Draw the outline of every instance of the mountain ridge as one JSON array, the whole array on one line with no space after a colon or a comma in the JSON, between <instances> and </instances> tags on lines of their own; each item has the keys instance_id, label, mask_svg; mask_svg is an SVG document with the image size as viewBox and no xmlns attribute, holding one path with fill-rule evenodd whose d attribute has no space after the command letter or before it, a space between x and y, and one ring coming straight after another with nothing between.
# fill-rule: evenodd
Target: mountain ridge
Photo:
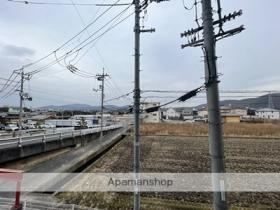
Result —
<instances>
[{"instance_id":1,"label":"mountain ridge","mask_svg":"<svg viewBox=\"0 0 280 210\"><path fill-rule=\"evenodd\" d=\"M269 101L271 101L273 108L280 110L280 93L272 93L274 94L269 94L254 98L249 98L237 100L226 100L220 101L220 105L223 106L229 106L233 108L248 108L257 109L270 107L270 105ZM59 110L66 110L73 111L71 110L92 111L100 111L100 106L94 106L86 104L67 104L65 105L60 105L58 106L52 105L40 107L38 109ZM120 110L127 109L128 105L121 106L111 105L106 105L104 110ZM200 104L202 105L195 106L195 108L199 109L208 105L204 104Z\"/></svg>"}]
</instances>

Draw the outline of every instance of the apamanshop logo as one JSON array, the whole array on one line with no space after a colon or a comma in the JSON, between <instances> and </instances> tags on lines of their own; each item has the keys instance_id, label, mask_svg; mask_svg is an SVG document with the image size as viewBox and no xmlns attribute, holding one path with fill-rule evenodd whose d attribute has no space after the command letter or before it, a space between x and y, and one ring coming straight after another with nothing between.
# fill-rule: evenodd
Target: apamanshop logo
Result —
<instances>
[{"instance_id":1,"label":"apamanshop logo","mask_svg":"<svg viewBox=\"0 0 280 210\"><path fill-rule=\"evenodd\" d=\"M137 186L142 187L165 187L167 188L172 186L173 184L173 180L167 179L160 179L156 178L146 179L118 179L110 178L108 184L108 186L121 187L133 187Z\"/></svg>"}]
</instances>

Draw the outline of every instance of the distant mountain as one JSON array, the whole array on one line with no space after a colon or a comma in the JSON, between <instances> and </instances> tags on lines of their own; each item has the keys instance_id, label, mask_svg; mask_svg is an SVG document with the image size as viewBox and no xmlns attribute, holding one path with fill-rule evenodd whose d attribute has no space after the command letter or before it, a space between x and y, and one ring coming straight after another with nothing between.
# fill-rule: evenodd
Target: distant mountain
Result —
<instances>
[{"instance_id":1,"label":"distant mountain","mask_svg":"<svg viewBox=\"0 0 280 210\"><path fill-rule=\"evenodd\" d=\"M254 98L243 99L241 100L224 100L219 103L223 106L230 106L234 108L246 108L246 107L258 109L261 108L268 108L269 106L269 100L271 101L274 108L280 110L280 93L276 93L269 95L269 94ZM205 104L197 106L197 108L201 108L207 105Z\"/></svg>"},{"instance_id":2,"label":"distant mountain","mask_svg":"<svg viewBox=\"0 0 280 210\"><path fill-rule=\"evenodd\" d=\"M51 105L37 108L39 109L48 110L54 110L56 111L63 110L74 111L72 110L87 111L100 111L101 109L101 107L99 106L93 106L86 104L66 104L68 105L63 105L59 106ZM127 108L129 106L121 106L109 105L105 105L105 110L122 110Z\"/></svg>"},{"instance_id":3,"label":"distant mountain","mask_svg":"<svg viewBox=\"0 0 280 210\"><path fill-rule=\"evenodd\" d=\"M247 107L256 109L269 107L269 100L271 101L274 108L280 110L280 93L276 93L269 95L265 95L258 97L239 100L224 100L219 103L223 106L230 106L234 108L247 108ZM90 111L100 111L100 106L93 106L85 104L66 104L68 105L56 106L53 105L41 107L38 109L53 110L66 110L73 111L71 110ZM104 110L127 110L129 106L124 106L106 105ZM206 104L203 104L196 107L195 108L199 109L206 106ZM268 98L271 97L271 99Z\"/></svg>"}]
</instances>

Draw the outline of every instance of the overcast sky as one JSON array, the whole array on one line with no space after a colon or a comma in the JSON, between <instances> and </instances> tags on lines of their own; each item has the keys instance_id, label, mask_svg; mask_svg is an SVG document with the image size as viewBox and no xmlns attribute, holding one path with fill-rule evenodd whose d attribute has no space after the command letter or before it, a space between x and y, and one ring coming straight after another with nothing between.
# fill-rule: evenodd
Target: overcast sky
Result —
<instances>
[{"instance_id":1,"label":"overcast sky","mask_svg":"<svg viewBox=\"0 0 280 210\"><path fill-rule=\"evenodd\" d=\"M236 0L232 1L224 0L222 4L224 14L242 9L244 14L230 23L225 24L225 30L245 24L246 30L240 34L217 42L218 72L222 74L220 86L221 90L280 90L280 78L279 69L280 55L279 51L280 45L280 25L277 21L280 4L280 0ZM156 33L146 33L141 35L141 89L172 90L188 90L196 87L203 83L204 70L202 60L202 52L200 48L189 48L181 49L180 45L186 43L186 39L180 38L180 33L187 29L196 27L194 20L195 15L194 10L189 11L184 9L182 0L173 0L159 4L153 3L149 5L146 15L141 23L147 28L156 27ZM53 51L62 44L80 31L84 26L74 6L34 5L27 5L1 0L0 9L0 78L8 78L13 70L38 59ZM81 50L77 57L66 58L66 63L73 59L72 64L79 60L75 66L94 75L101 72L103 67L111 77L106 83L105 90L106 98L110 99L133 90L134 64L133 50L134 46L134 40L133 29L134 19L132 15L131 17L103 36L92 48L92 44ZM29 82L25 82L25 89L33 98L33 102L26 102L27 106L35 107L47 105L57 105L74 103L99 104L100 93L93 92L92 88L98 88L99 84L94 78L82 78L73 74L64 67L63 60L61 65L58 64L35 75ZM62 55L85 39L125 7L115 7L107 13L80 36L75 39L64 49L58 51L57 56ZM83 6L77 6L82 17L87 24L104 11L107 7ZM6 99L0 99L0 105L18 105L19 101L18 92ZM55 59L54 54L47 59L24 70L28 72L44 66ZM72 0L76 3L108 3L116 1L92 0ZM109 103L119 105L132 103L128 98ZM60 2L71 3L71 0L33 0L39 2ZM195 99L185 105L192 105L203 101ZM132 6L122 17L129 15L133 10ZM191 0L186 0L185 4L189 6L193 4ZM160 99L161 103L171 99ZM6 81L1 80L1 85ZM6 95L2 91L1 96ZM156 96L160 94L149 94Z\"/></svg>"}]
</instances>

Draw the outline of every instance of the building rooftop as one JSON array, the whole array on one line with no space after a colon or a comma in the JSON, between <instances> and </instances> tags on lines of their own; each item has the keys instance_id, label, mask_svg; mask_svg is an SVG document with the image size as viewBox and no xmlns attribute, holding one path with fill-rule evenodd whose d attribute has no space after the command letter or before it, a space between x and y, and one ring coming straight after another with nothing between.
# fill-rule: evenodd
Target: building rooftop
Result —
<instances>
[{"instance_id":1,"label":"building rooftop","mask_svg":"<svg viewBox=\"0 0 280 210\"><path fill-rule=\"evenodd\" d=\"M259 112L273 112L271 111L276 112L278 111L279 113L279 110L270 108L263 108L256 110Z\"/></svg>"}]
</instances>

